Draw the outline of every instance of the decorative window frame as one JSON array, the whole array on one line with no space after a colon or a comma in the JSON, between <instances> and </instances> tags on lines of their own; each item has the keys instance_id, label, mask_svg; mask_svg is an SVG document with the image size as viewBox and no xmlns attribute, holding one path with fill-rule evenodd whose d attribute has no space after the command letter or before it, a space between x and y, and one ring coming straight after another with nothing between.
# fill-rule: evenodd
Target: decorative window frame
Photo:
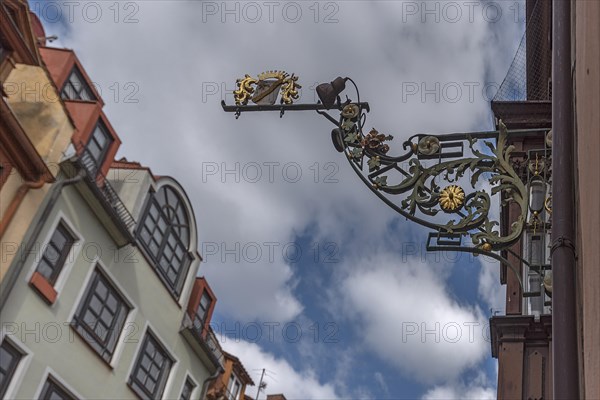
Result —
<instances>
[{"instance_id":1,"label":"decorative window frame","mask_svg":"<svg viewBox=\"0 0 600 400\"><path fill-rule=\"evenodd\" d=\"M202 259L198 253L198 244L197 229L195 215L193 208L186 193L177 181L170 177L162 177L156 182L152 183L145 194L139 211L138 222L134 235L138 250L145 258L165 289L170 295L180 308L186 308L199 267ZM139 232L142 228L144 219L147 214L148 208L154 194L160 190L163 186L169 186L175 191L185 206L189 221L189 239L190 243L187 252L191 258L186 274L182 278L181 290L179 294L174 293L167 284L159 271L157 271L158 267L140 239Z\"/></svg>"},{"instance_id":2,"label":"decorative window frame","mask_svg":"<svg viewBox=\"0 0 600 400\"><path fill-rule=\"evenodd\" d=\"M200 386L198 382L193 376L190 372L189 370L186 370L181 388L179 392L179 397L178 395L177 399L181 399L181 395L183 394L183 390L188 379L195 385L190 394L190 400L195 399L194 395L199 388Z\"/></svg>"},{"instance_id":3,"label":"decorative window frame","mask_svg":"<svg viewBox=\"0 0 600 400\"><path fill-rule=\"evenodd\" d=\"M71 310L68 315L69 326L86 347L90 347L85 338L81 337L82 336L72 324L80 304L84 300L88 286L90 285L95 270L97 269L104 275L114 288L130 307L130 310L124 321L122 329L117 339L116 345L110 362L105 360L92 348L88 349L92 352L105 364L114 370L118 365L126 344L136 342L135 338L131 339L127 337L137 332L135 321L139 308L132 299L118 282L118 280L103 263L99 256L96 256L90 264L92 266L83 280L82 285L75 299ZM132 331L128 332L129 327L133 327Z\"/></svg>"},{"instance_id":4,"label":"decorative window frame","mask_svg":"<svg viewBox=\"0 0 600 400\"><path fill-rule=\"evenodd\" d=\"M33 357L34 353L14 334L10 333L6 328L8 325L4 323L0 332L0 343L7 339L15 348L21 352L22 356L15 370L11 380L4 395L5 400L6 399L16 398L18 389L20 388Z\"/></svg>"},{"instance_id":5,"label":"decorative window frame","mask_svg":"<svg viewBox=\"0 0 600 400\"><path fill-rule=\"evenodd\" d=\"M85 240L83 235L78 231L70 220L62 211L58 211L43 239L40 243L39 251L34 252L34 258L25 277L26 283L31 285L32 280L36 278L34 275L38 275L43 280L56 292L55 298L51 299L44 295L39 290L35 290L51 307L55 304L63 290L79 255L85 245ZM39 263L43 254L43 250L47 247L60 222L65 226L74 239L73 244L57 278L53 286L40 274L36 274Z\"/></svg>"},{"instance_id":6,"label":"decorative window frame","mask_svg":"<svg viewBox=\"0 0 600 400\"><path fill-rule=\"evenodd\" d=\"M146 321L144 326L143 333L139 338L136 348L129 367L125 376L125 384L136 397L139 398L139 396L135 390L130 385L129 381L137 362L145 338L147 334L153 335L154 337L168 354L173 361L168 377L167 377L161 398L165 399L171 397L167 395L173 388L180 361L175 352L168 346L165 344L167 343L150 322Z\"/></svg>"},{"instance_id":7,"label":"decorative window frame","mask_svg":"<svg viewBox=\"0 0 600 400\"><path fill-rule=\"evenodd\" d=\"M36 390L34 398L39 399L41 396L43 388L46 382L51 379L58 385L74 397L78 399L82 399L86 398L80 395L75 389L50 367L46 367L42 376L43 378L39 384Z\"/></svg>"}]
</instances>

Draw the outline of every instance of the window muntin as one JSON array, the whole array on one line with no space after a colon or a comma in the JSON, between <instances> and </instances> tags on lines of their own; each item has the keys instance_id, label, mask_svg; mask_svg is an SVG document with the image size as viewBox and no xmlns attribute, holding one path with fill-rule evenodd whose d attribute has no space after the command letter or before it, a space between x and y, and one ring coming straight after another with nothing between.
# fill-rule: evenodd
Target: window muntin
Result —
<instances>
[{"instance_id":1,"label":"window muntin","mask_svg":"<svg viewBox=\"0 0 600 400\"><path fill-rule=\"evenodd\" d=\"M67 80L64 85L61 93L61 97L66 100L74 100L95 101L96 99L91 89L86 82L81 73L76 66L74 66Z\"/></svg>"},{"instance_id":2,"label":"window muntin","mask_svg":"<svg viewBox=\"0 0 600 400\"><path fill-rule=\"evenodd\" d=\"M191 380L189 376L187 376L181 393L180 400L190 400L191 398L192 393L196 386L196 384Z\"/></svg>"},{"instance_id":3,"label":"window muntin","mask_svg":"<svg viewBox=\"0 0 600 400\"><path fill-rule=\"evenodd\" d=\"M18 365L23 355L12 343L5 339L0 346L0 398L1 400L4 396L12 379Z\"/></svg>"},{"instance_id":4,"label":"window muntin","mask_svg":"<svg viewBox=\"0 0 600 400\"><path fill-rule=\"evenodd\" d=\"M172 293L178 297L191 259L188 249L190 243L189 230L189 220L184 203L174 189L168 186L164 186L151 196L142 221L139 225L138 236L142 244L154 263L157 271Z\"/></svg>"},{"instance_id":5,"label":"window muntin","mask_svg":"<svg viewBox=\"0 0 600 400\"><path fill-rule=\"evenodd\" d=\"M122 331L125 320L131 308L120 294L100 271L96 269L75 315L72 323L76 330L105 361L110 362L114 353L118 338Z\"/></svg>"},{"instance_id":6,"label":"window muntin","mask_svg":"<svg viewBox=\"0 0 600 400\"><path fill-rule=\"evenodd\" d=\"M77 400L77 398L55 382L50 376L45 383L40 394L39 399L48 400Z\"/></svg>"},{"instance_id":7,"label":"window muntin","mask_svg":"<svg viewBox=\"0 0 600 400\"><path fill-rule=\"evenodd\" d=\"M96 175L96 174L103 162L109 147L112 142L112 138L102 120L99 120L86 146L85 150L87 154L85 155L89 156L90 162L86 163L86 167L92 175Z\"/></svg>"},{"instance_id":8,"label":"window muntin","mask_svg":"<svg viewBox=\"0 0 600 400\"><path fill-rule=\"evenodd\" d=\"M173 363L173 359L153 335L148 332L145 336L133 369L129 379L129 383L131 387L138 396L143 399L153 399L161 397Z\"/></svg>"},{"instance_id":9,"label":"window muntin","mask_svg":"<svg viewBox=\"0 0 600 400\"><path fill-rule=\"evenodd\" d=\"M70 251L75 241L74 237L61 221L53 233L51 238L44 251L36 269L36 271L46 278L50 284L54 285L66 261Z\"/></svg>"}]
</instances>

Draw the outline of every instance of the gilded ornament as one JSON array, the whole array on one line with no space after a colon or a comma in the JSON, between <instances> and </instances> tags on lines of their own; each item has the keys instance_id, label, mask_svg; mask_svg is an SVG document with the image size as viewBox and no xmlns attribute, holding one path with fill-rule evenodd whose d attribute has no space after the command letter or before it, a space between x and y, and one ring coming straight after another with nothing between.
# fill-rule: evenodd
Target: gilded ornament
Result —
<instances>
[{"instance_id":1,"label":"gilded ornament","mask_svg":"<svg viewBox=\"0 0 600 400\"><path fill-rule=\"evenodd\" d=\"M343 108L342 113L341 113L343 117L348 119L352 119L358 116L359 112L359 108L357 105L353 104L348 104Z\"/></svg>"},{"instance_id":2,"label":"gilded ornament","mask_svg":"<svg viewBox=\"0 0 600 400\"><path fill-rule=\"evenodd\" d=\"M280 93L281 95L280 104L292 104L294 100L299 98L298 90L302 87L297 83L298 77L293 74L291 76L287 73L283 71L268 71L258 74L258 78L254 78L247 74L242 78L236 80L237 88L233 93L236 105L247 105L249 100L260 105L271 105L275 103Z\"/></svg>"},{"instance_id":3,"label":"gilded ornament","mask_svg":"<svg viewBox=\"0 0 600 400\"><path fill-rule=\"evenodd\" d=\"M550 197L547 197L544 203L544 207L546 211L550 214L552 214L552 196L548 196Z\"/></svg>"},{"instance_id":4,"label":"gilded ornament","mask_svg":"<svg viewBox=\"0 0 600 400\"><path fill-rule=\"evenodd\" d=\"M458 209L463 205L465 196L464 190L460 187L456 185L450 185L442 190L439 197L439 202L441 206L444 211L454 211Z\"/></svg>"},{"instance_id":5,"label":"gilded ornament","mask_svg":"<svg viewBox=\"0 0 600 400\"><path fill-rule=\"evenodd\" d=\"M373 150L377 151L383 154L387 153L389 150L389 146L382 143L385 141L393 140L393 136L389 135L380 134L377 130L373 128L361 141L361 146L364 148L369 148Z\"/></svg>"},{"instance_id":6,"label":"gilded ornament","mask_svg":"<svg viewBox=\"0 0 600 400\"><path fill-rule=\"evenodd\" d=\"M284 80L284 83L281 89L282 101L285 104L292 104L293 100L297 100L299 96L298 89L300 89L302 86L296 83L299 77L292 75Z\"/></svg>"},{"instance_id":7,"label":"gilded ornament","mask_svg":"<svg viewBox=\"0 0 600 400\"><path fill-rule=\"evenodd\" d=\"M426 136L419 141L417 148L418 152L424 155L432 155L438 152L440 147L440 143L438 138L434 136Z\"/></svg>"},{"instance_id":8,"label":"gilded ornament","mask_svg":"<svg viewBox=\"0 0 600 400\"><path fill-rule=\"evenodd\" d=\"M236 82L238 89L233 92L236 105L246 105L254 92L254 88L251 86L258 83L258 80L254 78L247 74L245 74L245 78L237 79Z\"/></svg>"}]
</instances>

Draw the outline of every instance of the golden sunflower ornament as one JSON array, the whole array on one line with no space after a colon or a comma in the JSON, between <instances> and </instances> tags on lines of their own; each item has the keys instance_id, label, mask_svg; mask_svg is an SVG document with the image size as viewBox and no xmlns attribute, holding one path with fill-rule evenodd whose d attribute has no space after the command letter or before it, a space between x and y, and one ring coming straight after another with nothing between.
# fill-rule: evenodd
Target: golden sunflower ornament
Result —
<instances>
[{"instance_id":1,"label":"golden sunflower ornament","mask_svg":"<svg viewBox=\"0 0 600 400\"><path fill-rule=\"evenodd\" d=\"M440 194L439 199L440 205L444 211L450 212L458 210L462 206L464 202L465 194L462 188L456 185L450 185L443 189Z\"/></svg>"}]
</instances>

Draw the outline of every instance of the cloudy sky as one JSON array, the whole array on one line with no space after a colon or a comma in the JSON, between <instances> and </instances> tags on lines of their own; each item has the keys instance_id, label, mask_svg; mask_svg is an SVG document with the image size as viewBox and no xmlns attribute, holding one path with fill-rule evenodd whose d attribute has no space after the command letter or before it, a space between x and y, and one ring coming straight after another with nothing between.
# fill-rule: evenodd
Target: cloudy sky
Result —
<instances>
[{"instance_id":1,"label":"cloudy sky","mask_svg":"<svg viewBox=\"0 0 600 400\"><path fill-rule=\"evenodd\" d=\"M266 393L284 392L288 399L377 398L495 398L496 362L491 357L487 320L493 311L503 311L503 290L499 284L497 264L463 254L425 252L426 230L398 216L361 183L343 156L336 152L330 141L331 124L314 112L289 112L280 120L278 113L244 113L238 120L220 108L221 99L232 105L236 78L279 69L300 76L301 103L315 103L315 85L349 75L360 87L361 100L372 105L366 126L396 136L391 152L400 153L402 140L415 133L437 133L494 129L489 102L506 73L523 32L524 1L344 1L250 2L174 1L145 1L49 2L32 3L32 9L43 18L47 34L60 36L53 45L74 49L106 102L105 111L123 141L118 156L150 166L155 174L174 176L186 189L195 209L204 264L200 268L219 298L212 324L225 349L239 356L256 382L265 368ZM344 94L355 100L355 91L349 86Z\"/></svg>"}]
</instances>

